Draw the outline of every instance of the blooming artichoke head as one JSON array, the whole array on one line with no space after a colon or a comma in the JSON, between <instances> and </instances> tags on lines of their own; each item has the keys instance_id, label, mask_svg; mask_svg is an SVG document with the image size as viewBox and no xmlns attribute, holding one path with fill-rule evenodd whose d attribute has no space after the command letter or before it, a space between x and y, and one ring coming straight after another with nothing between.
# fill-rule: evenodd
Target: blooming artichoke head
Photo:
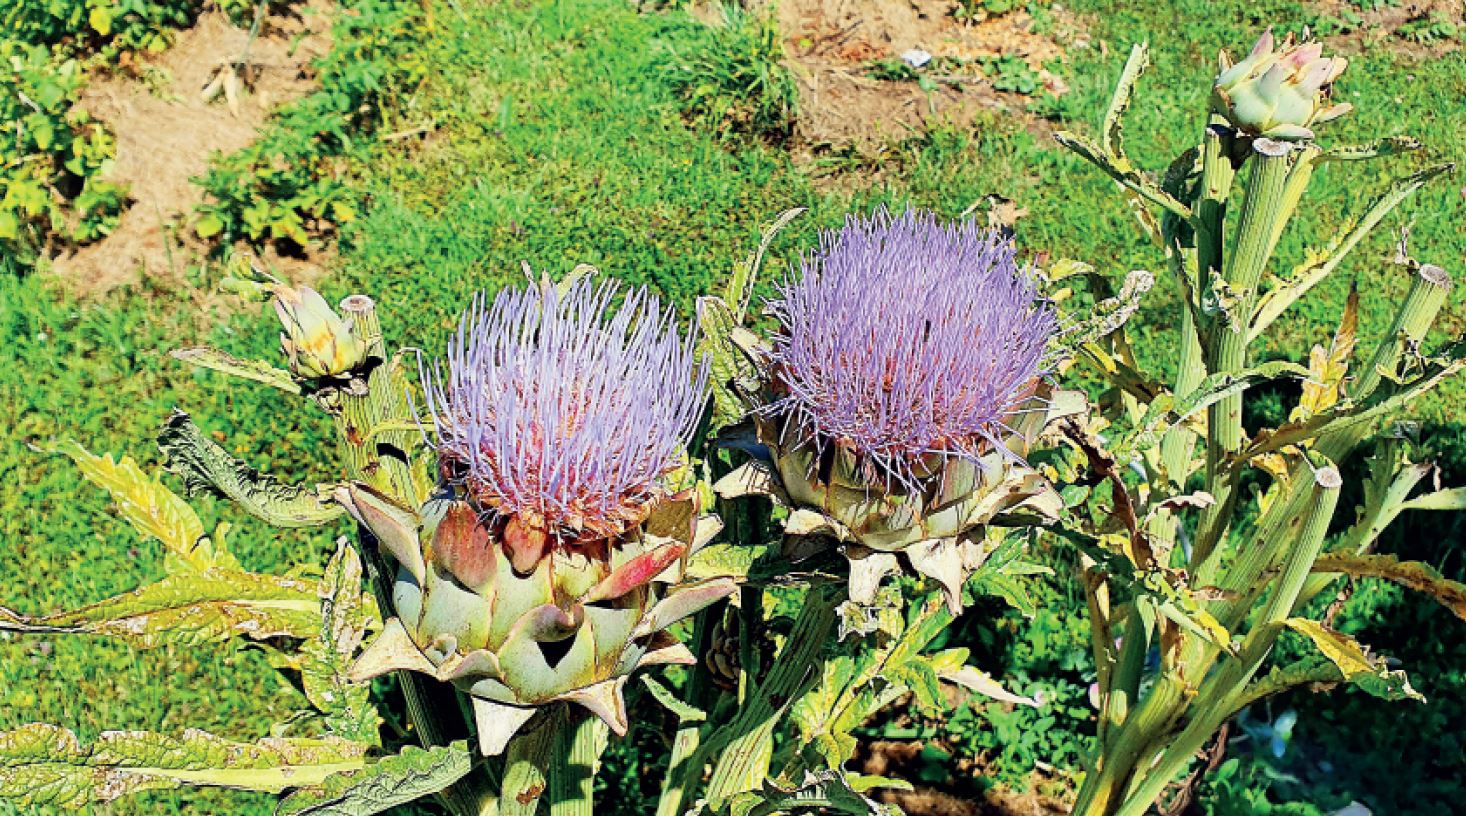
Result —
<instances>
[{"instance_id":1,"label":"blooming artichoke head","mask_svg":"<svg viewBox=\"0 0 1466 816\"><path fill-rule=\"evenodd\" d=\"M685 459L684 444L704 404L707 375L668 312L646 291L633 292L613 311L614 288L581 282L562 292L548 282L527 290L501 292L490 305L480 297L464 316L444 361L422 374L441 475L441 489L423 507L411 512L358 485L340 498L375 535L398 568L392 603L396 616L358 664L358 677L401 668L423 671L459 687L474 698L484 752L496 753L539 706L556 701L580 702L622 733L628 724L620 690L632 669L657 662L693 662L690 652L664 631L670 624L733 591L731 579L683 582L684 559L718 530L716 518L700 516L697 494L674 483Z\"/></svg>"},{"instance_id":2,"label":"blooming artichoke head","mask_svg":"<svg viewBox=\"0 0 1466 816\"><path fill-rule=\"evenodd\" d=\"M1225 52L1220 55L1221 71L1215 81L1212 96L1212 110L1226 118L1238 129L1251 135L1289 141L1301 141L1314 139L1313 126L1337 118L1353 108L1348 103L1330 104L1331 85L1346 68L1347 60L1342 57L1323 58L1321 44L1317 42L1292 43L1291 35L1276 52L1273 34L1269 28L1259 39L1249 55L1234 66Z\"/></svg>"},{"instance_id":3,"label":"blooming artichoke head","mask_svg":"<svg viewBox=\"0 0 1466 816\"><path fill-rule=\"evenodd\" d=\"M723 496L749 491L746 486L759 481L793 509L785 531L795 535L821 534L842 541L851 563L851 600L868 603L883 576L899 569L901 561L941 582L950 606L960 611L960 585L985 556L980 529L998 513L1045 491L1044 479L1021 463L1033 430L1045 414L1044 356L1057 322L1053 311L1041 302L1031 277L1018 267L1011 242L995 231L984 231L971 222L943 223L932 213L909 211L895 217L882 209L869 218L851 217L841 231L823 234L818 250L802 259L799 274L784 284L770 308L781 325L763 356L763 394L754 413L760 439L772 459L746 468L769 468L763 481L744 469L719 483Z\"/></svg>"},{"instance_id":4,"label":"blooming artichoke head","mask_svg":"<svg viewBox=\"0 0 1466 816\"><path fill-rule=\"evenodd\" d=\"M282 326L281 345L287 357L291 373L303 379L318 379L338 377L351 372L365 361L368 351L364 341L353 331L350 322L342 319L315 290L304 286L298 288L275 286L273 303Z\"/></svg>"}]
</instances>

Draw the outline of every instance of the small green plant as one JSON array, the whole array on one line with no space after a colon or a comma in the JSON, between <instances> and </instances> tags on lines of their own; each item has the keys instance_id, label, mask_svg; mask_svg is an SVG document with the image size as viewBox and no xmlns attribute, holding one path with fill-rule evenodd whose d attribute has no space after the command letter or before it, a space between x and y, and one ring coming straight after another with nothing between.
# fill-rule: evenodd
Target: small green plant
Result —
<instances>
[{"instance_id":1,"label":"small green plant","mask_svg":"<svg viewBox=\"0 0 1466 816\"><path fill-rule=\"evenodd\" d=\"M427 25L421 5L413 0L355 0L335 19L333 36L338 45L315 65L320 88L276 113L264 135L243 150L216 158L207 174L198 181L208 195L194 228L199 236L229 242L241 239L256 243L281 242L304 246L314 235L327 234L357 217L357 203L341 179L342 158L378 123L381 102L418 84L426 69L413 46Z\"/></svg>"},{"instance_id":2,"label":"small green plant","mask_svg":"<svg viewBox=\"0 0 1466 816\"><path fill-rule=\"evenodd\" d=\"M82 67L75 59L55 60L45 47L0 40L0 151L0 253L15 272L28 267L35 259L55 246L89 242L109 232L125 203L125 189L101 179L115 156L115 143L104 127L74 107L83 81Z\"/></svg>"},{"instance_id":3,"label":"small green plant","mask_svg":"<svg viewBox=\"0 0 1466 816\"><path fill-rule=\"evenodd\" d=\"M1462 23L1451 18L1448 13L1435 9L1427 14L1413 19L1401 25L1397 32L1399 36L1416 43L1429 44L1445 40L1455 40L1461 37Z\"/></svg>"},{"instance_id":4,"label":"small green plant","mask_svg":"<svg viewBox=\"0 0 1466 816\"><path fill-rule=\"evenodd\" d=\"M713 47L669 55L669 82L690 120L726 136L745 136L776 142L787 140L793 134L798 104L798 91L791 73L782 63L784 55L780 29L771 15L750 13L735 4L721 5L722 23L714 28Z\"/></svg>"}]
</instances>

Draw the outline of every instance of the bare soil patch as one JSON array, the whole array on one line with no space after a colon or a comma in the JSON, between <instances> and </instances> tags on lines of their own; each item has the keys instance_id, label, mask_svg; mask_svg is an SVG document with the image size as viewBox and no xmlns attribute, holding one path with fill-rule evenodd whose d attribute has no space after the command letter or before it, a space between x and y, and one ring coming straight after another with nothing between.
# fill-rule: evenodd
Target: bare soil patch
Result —
<instances>
[{"instance_id":1,"label":"bare soil patch","mask_svg":"<svg viewBox=\"0 0 1466 816\"><path fill-rule=\"evenodd\" d=\"M1437 58L1461 48L1466 37L1466 0L1403 0L1397 4L1382 4L1370 10L1362 10L1349 0L1315 0L1312 4L1320 13L1341 21L1351 22L1350 14L1362 19L1351 31L1325 38L1331 46L1346 54L1353 54L1380 47L1421 60ZM1454 23L1460 33L1455 37L1411 37L1411 29L1424 29L1424 25L1437 20Z\"/></svg>"},{"instance_id":2,"label":"bare soil patch","mask_svg":"<svg viewBox=\"0 0 1466 816\"><path fill-rule=\"evenodd\" d=\"M1073 43L1084 35L1075 21L1056 5L1049 8L1045 34L1026 11L1019 10L978 21L962 21L953 15L959 6L951 0L779 0L776 15L785 39L787 57L800 89L799 137L811 145L844 145L901 138L940 122L965 127L986 112L997 111L1018 116L1030 127L1046 133L1048 123L1025 112L1028 105L1039 92L1061 95L1068 90L1062 79L1045 67L1065 54L1060 39ZM980 59L1018 57L1038 76L1042 88L1031 95L998 91L976 65ZM936 82L929 91L912 80L872 77L872 63L898 60L909 50L922 50L933 57L926 75Z\"/></svg>"},{"instance_id":3,"label":"bare soil patch","mask_svg":"<svg viewBox=\"0 0 1466 816\"><path fill-rule=\"evenodd\" d=\"M910 816L1068 816L1071 804L1038 790L1049 780L1035 774L1029 791L1016 791L995 785L979 794L961 793L978 786L972 783L985 775L985 766L981 758L964 758L955 761L949 770L949 784L931 785L917 783L912 791L883 790L877 797L884 802L897 805ZM923 743L919 741L878 740L862 746L853 763L863 773L913 780L918 779L922 768ZM969 784L960 784L964 778Z\"/></svg>"},{"instance_id":4,"label":"bare soil patch","mask_svg":"<svg viewBox=\"0 0 1466 816\"><path fill-rule=\"evenodd\" d=\"M193 27L180 33L172 47L154 59L134 61L114 76L94 78L83 92L81 107L106 123L118 142L116 161L107 179L128 185L130 204L110 236L54 260L53 270L64 284L82 292L97 293L146 278L174 284L182 280L186 269L203 257L207 248L192 235L191 214L203 191L189 180L206 172L211 153L236 151L248 145L275 108L309 92L315 86L310 62L328 50L331 6L326 0L311 0L267 17L249 48L244 77L248 83L232 106L221 97L208 102L200 94L224 65L242 55L250 34L215 9L202 13Z\"/></svg>"}]
</instances>

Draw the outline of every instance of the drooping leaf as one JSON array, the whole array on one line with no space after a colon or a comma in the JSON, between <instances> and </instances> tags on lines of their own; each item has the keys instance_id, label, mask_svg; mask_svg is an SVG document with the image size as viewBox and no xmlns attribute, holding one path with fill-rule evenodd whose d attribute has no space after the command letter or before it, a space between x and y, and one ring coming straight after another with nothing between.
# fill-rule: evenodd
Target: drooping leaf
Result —
<instances>
[{"instance_id":1,"label":"drooping leaf","mask_svg":"<svg viewBox=\"0 0 1466 816\"><path fill-rule=\"evenodd\" d=\"M1330 553L1322 556L1314 563L1313 571L1319 573L1341 573L1356 577L1381 578L1431 596L1460 618L1466 621L1466 585L1443 577L1435 568L1422 562L1400 560L1394 555L1376 554Z\"/></svg>"},{"instance_id":2,"label":"drooping leaf","mask_svg":"<svg viewBox=\"0 0 1466 816\"><path fill-rule=\"evenodd\" d=\"M168 643L191 645L220 640L236 635L258 640L284 636L303 639L317 636L320 625L320 602L314 582L234 570L212 569L197 573L177 573L142 588L70 611L35 616L21 615L0 606L0 630L97 634L121 638L142 649Z\"/></svg>"},{"instance_id":3,"label":"drooping leaf","mask_svg":"<svg viewBox=\"0 0 1466 816\"><path fill-rule=\"evenodd\" d=\"M157 539L165 547L168 571L200 571L214 566L237 567L237 563L224 549L215 547L205 539L203 524L192 508L157 479L147 475L129 456L116 461L110 456L95 456L73 440L56 445L54 451L66 455L74 461L87 479L109 493L120 515L142 535Z\"/></svg>"},{"instance_id":4,"label":"drooping leaf","mask_svg":"<svg viewBox=\"0 0 1466 816\"><path fill-rule=\"evenodd\" d=\"M93 744L85 745L69 730L45 724L33 724L0 734L0 799L10 800L23 808L46 805L79 810L105 804L138 792L194 786L223 787L277 793L293 788L320 784L335 774L363 768L365 746L340 739L297 739L267 738L254 743L232 742L192 728L177 737L139 731L113 731L101 733Z\"/></svg>"},{"instance_id":5,"label":"drooping leaf","mask_svg":"<svg viewBox=\"0 0 1466 816\"><path fill-rule=\"evenodd\" d=\"M1347 682L1374 696L1389 700L1413 699L1423 702L1425 698L1412 688L1404 671L1389 670L1381 660L1366 653L1357 641L1316 621L1303 618L1291 618L1283 622L1286 627L1307 637L1338 670L1342 681Z\"/></svg>"},{"instance_id":6,"label":"drooping leaf","mask_svg":"<svg viewBox=\"0 0 1466 816\"><path fill-rule=\"evenodd\" d=\"M204 347L173 350L169 356L196 366L267 385L292 394L302 393L300 386L288 371L277 368L261 361L240 359L216 349Z\"/></svg>"},{"instance_id":7,"label":"drooping leaf","mask_svg":"<svg viewBox=\"0 0 1466 816\"><path fill-rule=\"evenodd\" d=\"M325 486L307 487L284 484L236 459L216 443L206 437L185 412L175 411L168 419L158 437L158 443L167 461L168 468L182 478L190 495L207 492L227 497L252 515L278 527L294 528L324 525L344 515L345 509L330 499L331 488Z\"/></svg>"},{"instance_id":8,"label":"drooping leaf","mask_svg":"<svg viewBox=\"0 0 1466 816\"><path fill-rule=\"evenodd\" d=\"M345 738L374 745L378 743L378 715L370 700L370 682L352 682L349 676L354 656L369 629L381 629L381 621L372 595L362 593L362 562L353 546L342 537L319 586L320 617L318 634L306 642L298 658L304 692L312 705L322 712L330 732Z\"/></svg>"},{"instance_id":9,"label":"drooping leaf","mask_svg":"<svg viewBox=\"0 0 1466 816\"><path fill-rule=\"evenodd\" d=\"M474 753L465 741L423 750L409 745L399 754L383 758L358 770L329 776L319 785L298 790L282 801L276 811L277 816L368 816L437 793L465 776L472 768Z\"/></svg>"}]
</instances>

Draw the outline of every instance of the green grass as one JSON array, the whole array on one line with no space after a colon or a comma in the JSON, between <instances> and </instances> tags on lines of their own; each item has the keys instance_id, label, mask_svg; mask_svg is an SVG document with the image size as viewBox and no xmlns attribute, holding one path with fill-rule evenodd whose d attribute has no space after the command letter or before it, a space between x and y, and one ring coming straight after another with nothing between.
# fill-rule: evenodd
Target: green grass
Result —
<instances>
[{"instance_id":1,"label":"green grass","mask_svg":"<svg viewBox=\"0 0 1466 816\"><path fill-rule=\"evenodd\" d=\"M893 147L877 160L801 167L775 144L729 137L707 123L689 126L674 68L688 56L726 41L680 11L641 15L621 0L560 0L541 3L433 3L434 25L418 56L430 69L421 85L385 100L385 115L402 128L433 123L428 137L368 145L346 175L364 214L343 230L335 273L322 284L329 298L364 290L380 298L388 331L403 343L437 351L468 295L521 279L521 263L555 276L584 261L628 282L654 285L689 314L694 297L712 287L756 241L761 225L790 205L811 208L777 243L765 280L782 275L793 252L849 210L911 203L954 216L990 193L1013 198L1030 211L1017 227L1024 248L1088 260L1107 272L1163 267L1157 252L1143 241L1112 186L1094 170L1009 120L985 119L970 131L940 130ZM208 340L237 352L267 352L274 340L265 318L250 311L198 311L192 291L145 290L79 303L35 278L0 280L0 411L11 420L0 438L0 601L27 613L76 605L130 588L160 573L159 553L106 514L106 501L63 460L37 450L59 436L156 463L150 436L171 406L184 407L247 461L285 477L328 479L332 456L326 420L306 409L286 411L270 392L188 372L165 356L168 348ZM204 728L237 738L254 738L303 700L253 652L223 649L167 650L139 655L101 640L0 636L0 729L39 719L68 725L88 737L105 728ZM1150 39L1154 62L1126 128L1131 154L1157 170L1196 137L1216 48L1245 49L1264 22L1297 29L1310 18L1294 4L1184 1L1160 5L1081 0L1071 4L1111 50L1077 49L1069 54L1071 128L1092 134L1129 41ZM1388 262L1394 228L1409 222L1415 254L1463 274L1460 175L1433 184L1407 204L1326 283L1278 323L1264 353L1299 358L1330 333L1350 279L1364 291L1362 333L1378 338L1406 281ZM1443 158L1466 159L1466 134L1456 125L1466 109L1466 55L1414 63L1378 48L1356 59L1339 90L1359 110L1327 130L1331 143L1397 133L1418 134ZM1463 639L1446 613L1384 599L1357 616L1365 640L1418 653L1442 673L1415 677L1426 695L1443 700L1466 689L1459 665L1449 671ZM1341 165L1317 178L1320 205L1303 214L1279 251L1284 265L1370 198L1386 179ZM333 530L275 535L224 506L201 502L206 518L235 521L234 548L252 569L322 561ZM168 792L117 805L116 813L270 812L265 797ZM1350 721L1380 728L1404 722L1422 744L1445 738L1449 724L1427 711L1348 699ZM1168 357L1176 294L1164 284L1141 313L1143 355L1157 367ZM1466 389L1459 380L1420 408L1423 418L1449 423ZM1380 773L1383 763L1349 781L1355 797L1402 786ZM1430 622L1442 640L1408 639L1391 621ZM1447 429L1458 478L1466 478L1457 427ZM1466 327L1459 293L1444 323L1454 333ZM1339 742L1365 758L1369 735L1344 734ZM1432 779L1444 773L1439 762L1417 776Z\"/></svg>"}]
</instances>

